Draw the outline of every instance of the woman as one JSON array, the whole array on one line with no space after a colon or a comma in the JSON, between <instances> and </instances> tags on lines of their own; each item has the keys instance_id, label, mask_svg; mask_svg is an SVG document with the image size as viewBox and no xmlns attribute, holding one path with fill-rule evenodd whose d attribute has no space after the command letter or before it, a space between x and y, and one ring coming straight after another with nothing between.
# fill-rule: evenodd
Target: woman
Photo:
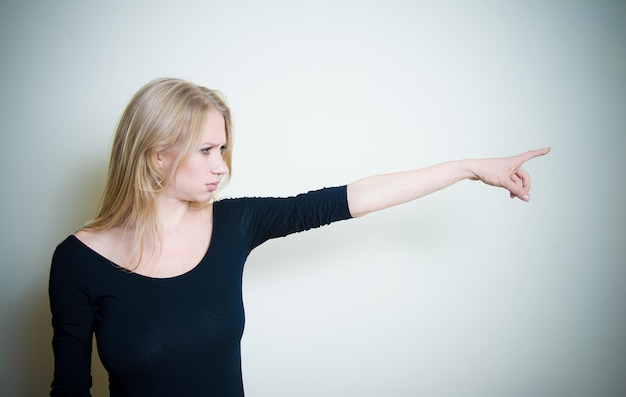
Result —
<instances>
[{"instance_id":1,"label":"woman","mask_svg":"<svg viewBox=\"0 0 626 397\"><path fill-rule=\"evenodd\" d=\"M217 92L177 79L158 79L149 83L137 92L122 115L115 135L106 185L95 219L60 244L53 255L49 288L54 334L55 370L51 396L89 396L92 337L95 332L100 357L109 374L111 396L186 396L243 396L240 359L240 344L244 323L241 282L244 263L251 250L267 240L365 214L416 199L465 179L473 179L507 189L513 197L529 201L530 178L522 166L526 161L549 152L549 147L508 158L453 161L423 169L365 178L345 186L327 188L288 198L250 198L214 200L215 192L230 176L233 138L230 111Z\"/></svg>"}]
</instances>

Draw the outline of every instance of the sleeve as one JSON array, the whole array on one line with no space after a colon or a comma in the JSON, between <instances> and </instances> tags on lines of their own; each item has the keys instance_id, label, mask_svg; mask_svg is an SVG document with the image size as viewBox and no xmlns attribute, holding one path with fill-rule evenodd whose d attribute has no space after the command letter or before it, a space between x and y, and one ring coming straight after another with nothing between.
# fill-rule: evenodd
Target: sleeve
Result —
<instances>
[{"instance_id":1,"label":"sleeve","mask_svg":"<svg viewBox=\"0 0 626 397\"><path fill-rule=\"evenodd\" d=\"M267 198L241 199L247 202L243 211L242 217L252 235L252 249L270 239L280 237L330 224L330 223L351 218L347 200L347 186L341 186L312 191L291 197L281 198Z\"/></svg>"},{"instance_id":2,"label":"sleeve","mask_svg":"<svg viewBox=\"0 0 626 397\"><path fill-rule=\"evenodd\" d=\"M49 297L52 316L53 336L52 343L54 354L54 376L51 388L50 396L77 397L90 397L90 389L92 385L91 372L91 360L94 319L94 306L89 291L74 260L70 257L67 245L61 244L55 251L52 260L49 283Z\"/></svg>"}]
</instances>

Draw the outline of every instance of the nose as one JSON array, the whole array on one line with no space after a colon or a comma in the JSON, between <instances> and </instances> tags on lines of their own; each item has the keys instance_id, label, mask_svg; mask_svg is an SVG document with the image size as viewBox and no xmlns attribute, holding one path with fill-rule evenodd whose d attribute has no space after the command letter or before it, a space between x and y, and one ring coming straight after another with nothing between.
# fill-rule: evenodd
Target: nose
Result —
<instances>
[{"instance_id":1,"label":"nose","mask_svg":"<svg viewBox=\"0 0 626 397\"><path fill-rule=\"evenodd\" d=\"M228 168L225 161L224 160L222 153L220 153L216 156L215 156L213 164L211 166L211 172L214 174L219 175L223 175L227 173L228 172Z\"/></svg>"}]
</instances>

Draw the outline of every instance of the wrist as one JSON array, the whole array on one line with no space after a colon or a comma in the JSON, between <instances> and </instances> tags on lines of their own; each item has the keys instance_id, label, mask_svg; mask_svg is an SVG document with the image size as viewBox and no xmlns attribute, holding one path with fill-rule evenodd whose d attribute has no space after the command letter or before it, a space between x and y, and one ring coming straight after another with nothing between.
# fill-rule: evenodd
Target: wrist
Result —
<instances>
[{"instance_id":1,"label":"wrist","mask_svg":"<svg viewBox=\"0 0 626 397\"><path fill-rule=\"evenodd\" d=\"M459 165L462 177L462 179L467 179L474 180L479 179L477 175L476 168L476 159L465 159L459 161Z\"/></svg>"}]
</instances>

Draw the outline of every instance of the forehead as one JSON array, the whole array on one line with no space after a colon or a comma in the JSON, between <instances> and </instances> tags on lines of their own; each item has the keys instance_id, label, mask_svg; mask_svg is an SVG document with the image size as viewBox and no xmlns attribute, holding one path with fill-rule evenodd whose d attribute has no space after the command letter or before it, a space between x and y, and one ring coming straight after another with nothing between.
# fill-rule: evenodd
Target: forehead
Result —
<instances>
[{"instance_id":1,"label":"forehead","mask_svg":"<svg viewBox=\"0 0 626 397\"><path fill-rule=\"evenodd\" d=\"M226 127L223 115L216 109L212 108L207 113L201 129L201 138L203 143L223 144L226 143Z\"/></svg>"}]
</instances>

